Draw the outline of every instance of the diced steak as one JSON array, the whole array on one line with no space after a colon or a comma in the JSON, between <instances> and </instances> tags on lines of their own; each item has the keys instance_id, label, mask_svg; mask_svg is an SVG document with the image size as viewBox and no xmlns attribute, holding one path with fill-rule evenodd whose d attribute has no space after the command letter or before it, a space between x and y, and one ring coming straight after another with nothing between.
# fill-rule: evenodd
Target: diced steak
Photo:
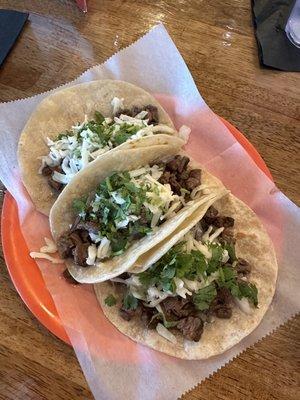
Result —
<instances>
[{"instance_id":1,"label":"diced steak","mask_svg":"<svg viewBox=\"0 0 300 400\"><path fill-rule=\"evenodd\" d=\"M251 266L250 263L245 260L241 258L238 258L237 261L236 269L238 273L244 276L250 274L251 270Z\"/></svg>"},{"instance_id":2,"label":"diced steak","mask_svg":"<svg viewBox=\"0 0 300 400\"><path fill-rule=\"evenodd\" d=\"M98 233L100 228L98 223L91 221L85 221L81 220L77 225L77 227L76 228L80 230L85 230L89 233L97 234Z\"/></svg>"},{"instance_id":3,"label":"diced steak","mask_svg":"<svg viewBox=\"0 0 300 400\"><path fill-rule=\"evenodd\" d=\"M199 341L202 335L203 331L203 326L204 326L203 322L200 318L192 316L188 316L188 317L181 319L178 323L176 327L181 332L186 339L197 342Z\"/></svg>"},{"instance_id":4,"label":"diced steak","mask_svg":"<svg viewBox=\"0 0 300 400\"><path fill-rule=\"evenodd\" d=\"M86 261L86 260L88 256L88 248L90 244L88 243L80 243L76 245L72 252L74 259L75 264L76 264L83 267L87 266Z\"/></svg>"},{"instance_id":5,"label":"diced steak","mask_svg":"<svg viewBox=\"0 0 300 400\"><path fill-rule=\"evenodd\" d=\"M230 292L227 288L223 287L217 289L217 295L216 297L213 301L210 306L210 312L215 315L219 318L230 318L232 315L232 310L231 306L232 296Z\"/></svg>"},{"instance_id":6,"label":"diced steak","mask_svg":"<svg viewBox=\"0 0 300 400\"><path fill-rule=\"evenodd\" d=\"M176 320L181 318L186 317L195 311L195 308L193 303L188 299L184 299L180 297L169 297L165 299L165 300L161 302L161 306L168 321L169 320Z\"/></svg>"},{"instance_id":7,"label":"diced steak","mask_svg":"<svg viewBox=\"0 0 300 400\"><path fill-rule=\"evenodd\" d=\"M57 247L60 257L64 259L67 258L72 255L72 250L74 247L74 243L70 236L69 232L66 232L59 237L57 241Z\"/></svg>"}]
</instances>

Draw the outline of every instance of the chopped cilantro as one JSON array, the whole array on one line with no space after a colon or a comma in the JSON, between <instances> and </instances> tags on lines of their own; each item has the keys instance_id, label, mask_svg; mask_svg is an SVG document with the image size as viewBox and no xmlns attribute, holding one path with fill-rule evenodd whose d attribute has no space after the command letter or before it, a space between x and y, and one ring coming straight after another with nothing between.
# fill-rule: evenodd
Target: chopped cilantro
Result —
<instances>
[{"instance_id":1,"label":"chopped cilantro","mask_svg":"<svg viewBox=\"0 0 300 400\"><path fill-rule=\"evenodd\" d=\"M197 309L201 311L208 309L211 303L218 293L214 284L211 284L197 291L193 296L193 301Z\"/></svg>"},{"instance_id":2,"label":"chopped cilantro","mask_svg":"<svg viewBox=\"0 0 300 400\"><path fill-rule=\"evenodd\" d=\"M113 190L110 180L110 177L107 177L105 180L106 185L109 192L112 192Z\"/></svg>"},{"instance_id":3,"label":"chopped cilantro","mask_svg":"<svg viewBox=\"0 0 300 400\"><path fill-rule=\"evenodd\" d=\"M124 297L123 302L123 306L125 310L135 310L137 308L138 304L138 299L134 297L131 293L129 293Z\"/></svg>"},{"instance_id":4,"label":"chopped cilantro","mask_svg":"<svg viewBox=\"0 0 300 400\"><path fill-rule=\"evenodd\" d=\"M104 300L106 305L110 307L116 305L117 301L115 297L111 294L104 299L106 300Z\"/></svg>"},{"instance_id":5,"label":"chopped cilantro","mask_svg":"<svg viewBox=\"0 0 300 400\"><path fill-rule=\"evenodd\" d=\"M224 245L224 249L227 250L229 257L230 261L233 262L236 260L236 257L234 245L229 243L227 243Z\"/></svg>"},{"instance_id":6,"label":"chopped cilantro","mask_svg":"<svg viewBox=\"0 0 300 400\"><path fill-rule=\"evenodd\" d=\"M129 246L133 241L141 238L153 231L150 225L153 215L151 211L145 208L144 203L146 199L146 189L143 185L139 186L135 185L131 180L130 173L126 171L113 173L100 183L99 187L96 191L94 199L87 204L84 200L80 199L74 200L74 211L87 221L99 222L99 234L103 237L105 237L111 242L112 256L116 256L122 254ZM127 219L133 215L138 216L137 220ZM140 218L141 214L145 217ZM124 220L125 224L121 224Z\"/></svg>"},{"instance_id":7,"label":"chopped cilantro","mask_svg":"<svg viewBox=\"0 0 300 400\"><path fill-rule=\"evenodd\" d=\"M183 241L174 246L159 260L147 270L139 274L139 279L142 284L147 287L157 284L157 285L161 285L163 290L174 292L176 291L176 286L174 281L174 277L182 278L186 278L190 280L194 280L203 276L206 268L206 262L203 254L198 251L192 251L191 253L187 253L182 250L184 243Z\"/></svg>"},{"instance_id":8,"label":"chopped cilantro","mask_svg":"<svg viewBox=\"0 0 300 400\"><path fill-rule=\"evenodd\" d=\"M244 297L251 301L253 303L256 308L258 304L258 292L257 288L254 284L246 282L240 282L238 286L239 286L240 298L242 298Z\"/></svg>"},{"instance_id":9,"label":"chopped cilantro","mask_svg":"<svg viewBox=\"0 0 300 400\"><path fill-rule=\"evenodd\" d=\"M128 240L120 235L116 235L116 237L114 238L112 238L111 245L112 251L115 256L118 255L122 254L126 248L126 247Z\"/></svg>"},{"instance_id":10,"label":"chopped cilantro","mask_svg":"<svg viewBox=\"0 0 300 400\"><path fill-rule=\"evenodd\" d=\"M142 129L138 126L125 123L121 125L119 131L112 136L111 140L114 145L119 145L125 142L129 139L135 134L136 134L139 129Z\"/></svg>"},{"instance_id":11,"label":"chopped cilantro","mask_svg":"<svg viewBox=\"0 0 300 400\"><path fill-rule=\"evenodd\" d=\"M71 133L73 132L67 131L61 133L56 137L55 141L57 141L67 137L73 134Z\"/></svg>"},{"instance_id":12,"label":"chopped cilantro","mask_svg":"<svg viewBox=\"0 0 300 400\"><path fill-rule=\"evenodd\" d=\"M212 253L211 259L209 260L207 270L207 274L210 274L217 271L218 268L221 264L223 253L223 247L217 244L211 243L210 246L209 246Z\"/></svg>"},{"instance_id":13,"label":"chopped cilantro","mask_svg":"<svg viewBox=\"0 0 300 400\"><path fill-rule=\"evenodd\" d=\"M237 280L237 273L232 267L228 266L223 267L218 269L219 274L218 283L219 287L225 287L230 290L231 294L235 297L240 299L244 297L250 301L256 306L258 305L258 301L257 296L258 292L256 286L251 283Z\"/></svg>"},{"instance_id":14,"label":"chopped cilantro","mask_svg":"<svg viewBox=\"0 0 300 400\"><path fill-rule=\"evenodd\" d=\"M132 135L132 133L123 132L119 132L115 134L113 140L117 145L119 145L127 141Z\"/></svg>"},{"instance_id":15,"label":"chopped cilantro","mask_svg":"<svg viewBox=\"0 0 300 400\"><path fill-rule=\"evenodd\" d=\"M96 111L95 112L95 120L98 124L102 124L103 123L105 119L103 115L100 112Z\"/></svg>"},{"instance_id":16,"label":"chopped cilantro","mask_svg":"<svg viewBox=\"0 0 300 400\"><path fill-rule=\"evenodd\" d=\"M85 211L86 205L86 201L81 199L74 199L73 202L73 208L78 215L83 214Z\"/></svg>"}]
</instances>

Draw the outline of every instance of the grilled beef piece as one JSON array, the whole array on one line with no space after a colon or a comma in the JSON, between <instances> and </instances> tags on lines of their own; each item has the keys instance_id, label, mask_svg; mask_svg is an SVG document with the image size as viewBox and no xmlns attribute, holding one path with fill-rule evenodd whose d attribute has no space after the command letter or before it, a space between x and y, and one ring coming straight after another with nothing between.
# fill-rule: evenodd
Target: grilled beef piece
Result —
<instances>
[{"instance_id":1,"label":"grilled beef piece","mask_svg":"<svg viewBox=\"0 0 300 400\"><path fill-rule=\"evenodd\" d=\"M215 218L212 224L213 225L218 228L222 227L226 228L233 227L234 225L234 218L226 216L219 216Z\"/></svg>"},{"instance_id":2,"label":"grilled beef piece","mask_svg":"<svg viewBox=\"0 0 300 400\"><path fill-rule=\"evenodd\" d=\"M50 166L46 165L45 165L42 170L42 175L44 176L48 176L52 175L53 171L53 170Z\"/></svg>"},{"instance_id":3,"label":"grilled beef piece","mask_svg":"<svg viewBox=\"0 0 300 400\"><path fill-rule=\"evenodd\" d=\"M135 314L134 310L126 310L122 308L119 310L119 314L124 320L128 321L132 320L131 319L134 315Z\"/></svg>"},{"instance_id":4,"label":"grilled beef piece","mask_svg":"<svg viewBox=\"0 0 300 400\"><path fill-rule=\"evenodd\" d=\"M190 171L189 176L185 181L183 180L180 181L184 184L184 188L185 188L190 191L191 191L201 184L201 170L199 169L195 169Z\"/></svg>"},{"instance_id":5,"label":"grilled beef piece","mask_svg":"<svg viewBox=\"0 0 300 400\"><path fill-rule=\"evenodd\" d=\"M203 229L207 229L208 226L211 225L217 228L223 227L226 228L230 228L234 226L234 218L225 216L222 216L218 215L218 211L212 206L211 206L206 213L203 218L202 222Z\"/></svg>"},{"instance_id":6,"label":"grilled beef piece","mask_svg":"<svg viewBox=\"0 0 300 400\"><path fill-rule=\"evenodd\" d=\"M119 311L120 316L124 319L124 320L129 321L135 316L140 316L142 312L142 309L140 303L137 308L134 310L130 309L128 310L126 309L122 306L120 310Z\"/></svg>"},{"instance_id":7,"label":"grilled beef piece","mask_svg":"<svg viewBox=\"0 0 300 400\"><path fill-rule=\"evenodd\" d=\"M201 224L199 223L197 223L194 229L194 236L195 240L200 241L201 241L203 235L203 231L201 227Z\"/></svg>"},{"instance_id":8,"label":"grilled beef piece","mask_svg":"<svg viewBox=\"0 0 300 400\"><path fill-rule=\"evenodd\" d=\"M251 270L251 265L245 260L241 258L238 258L236 267L237 273L243 276L250 274Z\"/></svg>"},{"instance_id":9,"label":"grilled beef piece","mask_svg":"<svg viewBox=\"0 0 300 400\"><path fill-rule=\"evenodd\" d=\"M176 327L183 335L186 339L197 342L199 341L202 335L203 331L203 326L204 326L203 322L200 318L192 316L188 316L188 317L181 319L178 323Z\"/></svg>"},{"instance_id":10,"label":"grilled beef piece","mask_svg":"<svg viewBox=\"0 0 300 400\"><path fill-rule=\"evenodd\" d=\"M76 229L80 230L84 230L88 232L89 233L96 234L98 233L100 228L98 223L91 221L85 221L81 220L77 225Z\"/></svg>"},{"instance_id":11,"label":"grilled beef piece","mask_svg":"<svg viewBox=\"0 0 300 400\"><path fill-rule=\"evenodd\" d=\"M155 329L157 324L161 320L160 316L155 308L145 307L143 304L141 307L141 319L145 326L150 329Z\"/></svg>"},{"instance_id":12,"label":"grilled beef piece","mask_svg":"<svg viewBox=\"0 0 300 400\"><path fill-rule=\"evenodd\" d=\"M181 181L180 183L175 175L171 175L168 183L170 184L171 188L175 194L176 193L177 195L181 195L181 187L182 189Z\"/></svg>"},{"instance_id":13,"label":"grilled beef piece","mask_svg":"<svg viewBox=\"0 0 300 400\"><path fill-rule=\"evenodd\" d=\"M211 206L210 206L206 212L205 217L209 218L213 218L217 216L218 215L218 211L215 207Z\"/></svg>"},{"instance_id":14,"label":"grilled beef piece","mask_svg":"<svg viewBox=\"0 0 300 400\"><path fill-rule=\"evenodd\" d=\"M161 177L160 176L159 182L163 184L168 184L170 181L171 176L172 176L170 172L166 170L165 170Z\"/></svg>"},{"instance_id":15,"label":"grilled beef piece","mask_svg":"<svg viewBox=\"0 0 300 400\"><path fill-rule=\"evenodd\" d=\"M80 230L75 232L78 232L80 236L82 241L85 243L89 243L91 244L92 242L89 235L89 232L85 230Z\"/></svg>"},{"instance_id":16,"label":"grilled beef piece","mask_svg":"<svg viewBox=\"0 0 300 400\"><path fill-rule=\"evenodd\" d=\"M69 236L73 243L74 248L75 247L80 244L82 244L83 240L82 238L81 231L76 230L76 231L69 233Z\"/></svg>"},{"instance_id":17,"label":"grilled beef piece","mask_svg":"<svg viewBox=\"0 0 300 400\"><path fill-rule=\"evenodd\" d=\"M83 267L87 266L86 261L86 260L88 256L88 248L90 244L88 243L81 243L83 242L79 243L76 246L72 251L72 252L74 259L75 264L76 264Z\"/></svg>"},{"instance_id":18,"label":"grilled beef piece","mask_svg":"<svg viewBox=\"0 0 300 400\"><path fill-rule=\"evenodd\" d=\"M152 105L145 105L147 106L139 107L135 106L131 109L128 109L120 110L114 115L118 118L121 114L126 115L133 117L134 117L142 111L147 111L148 113L144 119L148 119L148 124L158 124L159 120L158 111L157 107Z\"/></svg>"},{"instance_id":19,"label":"grilled beef piece","mask_svg":"<svg viewBox=\"0 0 300 400\"><path fill-rule=\"evenodd\" d=\"M125 115L133 117L131 116L133 116L132 111L133 110L127 109L123 109L125 110L120 110L113 116L118 117L120 117L121 114Z\"/></svg>"},{"instance_id":20,"label":"grilled beef piece","mask_svg":"<svg viewBox=\"0 0 300 400\"><path fill-rule=\"evenodd\" d=\"M55 191L59 192L63 189L64 185L62 183L58 182L53 179L53 175L54 171L61 172L62 172L61 166L49 167L51 166L45 165L42 170L42 175L46 177L47 177L48 182L49 186L55 190Z\"/></svg>"},{"instance_id":21,"label":"grilled beef piece","mask_svg":"<svg viewBox=\"0 0 300 400\"><path fill-rule=\"evenodd\" d=\"M232 296L230 292L227 288L223 287L225 288L218 288L217 291L217 295L215 299L213 301L210 306L210 312L215 315L219 318L224 318L228 319L231 318L232 314L232 310L231 306Z\"/></svg>"},{"instance_id":22,"label":"grilled beef piece","mask_svg":"<svg viewBox=\"0 0 300 400\"><path fill-rule=\"evenodd\" d=\"M180 297L169 297L160 303L167 320L175 321L184 317L188 317L191 313L195 312L195 308L193 303L188 299L184 299Z\"/></svg>"},{"instance_id":23,"label":"grilled beef piece","mask_svg":"<svg viewBox=\"0 0 300 400\"><path fill-rule=\"evenodd\" d=\"M88 248L91 242L88 231L78 230L66 232L59 237L57 241L57 246L59 254L63 258L67 258L73 255L74 259L74 262L78 265L82 266L86 266L86 259L88 255Z\"/></svg>"},{"instance_id":24,"label":"grilled beef piece","mask_svg":"<svg viewBox=\"0 0 300 400\"><path fill-rule=\"evenodd\" d=\"M148 123L149 125L154 124L152 125L158 124L159 120L158 111L157 107L152 105L147 105L143 107L136 107L138 106L133 107L132 112L132 116L134 117L140 113L142 111L147 111L148 113L145 118L146 119L148 119Z\"/></svg>"},{"instance_id":25,"label":"grilled beef piece","mask_svg":"<svg viewBox=\"0 0 300 400\"><path fill-rule=\"evenodd\" d=\"M181 189L186 189L190 191L196 187L201 184L201 170L197 169L191 170L188 169L189 157L177 155L172 159L168 161L165 165L165 169L163 174L158 181L163 184L170 184L173 192L179 195L181 194Z\"/></svg>"},{"instance_id":26,"label":"grilled beef piece","mask_svg":"<svg viewBox=\"0 0 300 400\"><path fill-rule=\"evenodd\" d=\"M184 172L186 169L190 160L188 157L184 156L177 155L166 164L166 169L172 172L175 172L180 174Z\"/></svg>"},{"instance_id":27,"label":"grilled beef piece","mask_svg":"<svg viewBox=\"0 0 300 400\"><path fill-rule=\"evenodd\" d=\"M159 123L159 119L158 110L156 106L150 105L146 105L148 106L143 107L139 112L143 110L147 111L148 113L145 119L148 119L148 123L149 125L151 124L155 125ZM135 114L136 115L139 113Z\"/></svg>"},{"instance_id":28,"label":"grilled beef piece","mask_svg":"<svg viewBox=\"0 0 300 400\"><path fill-rule=\"evenodd\" d=\"M57 247L60 257L64 259L67 258L72 255L72 250L74 247L74 243L70 236L69 232L66 232L59 237L57 241Z\"/></svg>"}]
</instances>

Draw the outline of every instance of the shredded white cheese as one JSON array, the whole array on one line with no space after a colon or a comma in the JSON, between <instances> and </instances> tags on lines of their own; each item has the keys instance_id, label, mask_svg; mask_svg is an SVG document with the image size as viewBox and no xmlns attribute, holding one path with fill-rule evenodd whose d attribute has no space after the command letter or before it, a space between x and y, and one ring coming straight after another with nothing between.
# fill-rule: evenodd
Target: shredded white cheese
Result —
<instances>
[{"instance_id":1,"label":"shredded white cheese","mask_svg":"<svg viewBox=\"0 0 300 400\"><path fill-rule=\"evenodd\" d=\"M93 244L88 247L88 256L86 260L86 264L89 265L94 265L97 253L97 248L95 244Z\"/></svg>"},{"instance_id":2,"label":"shredded white cheese","mask_svg":"<svg viewBox=\"0 0 300 400\"><path fill-rule=\"evenodd\" d=\"M158 334L174 344L177 342L176 336L172 334L163 324L159 323L158 323L156 327L156 330Z\"/></svg>"},{"instance_id":3,"label":"shredded white cheese","mask_svg":"<svg viewBox=\"0 0 300 400\"><path fill-rule=\"evenodd\" d=\"M237 305L240 309L241 311L248 315L252 314L253 313L253 309L251 307L247 298L244 298L240 299L234 298L234 300Z\"/></svg>"},{"instance_id":4,"label":"shredded white cheese","mask_svg":"<svg viewBox=\"0 0 300 400\"><path fill-rule=\"evenodd\" d=\"M122 114L118 117L110 118L104 118L103 127L111 135L111 139L106 144L101 141L97 132L93 132L89 127L87 114L84 121L81 124L73 125L71 131L64 134L61 138L56 140L46 139L46 143L49 148L49 154L38 158L42 161L39 170L40 175L45 166L54 167L61 166L62 172L55 171L52 176L52 179L60 183L65 184L69 183L76 173L86 166L90 162L110 150L115 146L112 140L124 124L130 125L139 129L136 133L128 137L127 141L133 141L145 136L150 136L158 132L170 134L176 134L176 131L166 125L148 125L148 120L144 118L147 116L148 112L144 110L134 117ZM113 110L113 114L115 114L124 108L123 99L114 97L111 103Z\"/></svg>"},{"instance_id":5,"label":"shredded white cheese","mask_svg":"<svg viewBox=\"0 0 300 400\"><path fill-rule=\"evenodd\" d=\"M209 240L210 242L214 242L217 237L223 232L224 228L225 227L221 227L217 229L213 234L209 236Z\"/></svg>"},{"instance_id":6,"label":"shredded white cheese","mask_svg":"<svg viewBox=\"0 0 300 400\"><path fill-rule=\"evenodd\" d=\"M50 239L46 237L44 238L46 245L41 247L39 252L31 252L29 253L31 258L36 259L46 259L52 262L53 263L60 264L64 262L63 260L51 256L47 253L53 253L57 252L57 248L54 242Z\"/></svg>"},{"instance_id":7,"label":"shredded white cheese","mask_svg":"<svg viewBox=\"0 0 300 400\"><path fill-rule=\"evenodd\" d=\"M123 105L124 99L125 98L121 98L121 99L117 97L114 97L111 102L111 104L113 108L113 114L115 114L121 110L124 109L124 103Z\"/></svg>"},{"instance_id":8,"label":"shredded white cheese","mask_svg":"<svg viewBox=\"0 0 300 400\"><path fill-rule=\"evenodd\" d=\"M55 264L59 264L64 263L64 261L58 258L55 258L51 256L48 254L40 252L30 252L30 257L34 259L46 259L50 261Z\"/></svg>"},{"instance_id":9,"label":"shredded white cheese","mask_svg":"<svg viewBox=\"0 0 300 400\"><path fill-rule=\"evenodd\" d=\"M41 247L40 250L40 252L45 253L56 253L57 251L57 247L54 241L46 237L44 237L44 238L46 245Z\"/></svg>"},{"instance_id":10,"label":"shredded white cheese","mask_svg":"<svg viewBox=\"0 0 300 400\"><path fill-rule=\"evenodd\" d=\"M209 227L206 232L202 235L202 241L205 242L209 241L209 236L213 228L213 226L209 226Z\"/></svg>"},{"instance_id":11,"label":"shredded white cheese","mask_svg":"<svg viewBox=\"0 0 300 400\"><path fill-rule=\"evenodd\" d=\"M186 295L191 295L192 293L185 287L185 283L182 279L175 277L174 280L176 287L176 293L181 297L185 299L186 297Z\"/></svg>"}]
</instances>

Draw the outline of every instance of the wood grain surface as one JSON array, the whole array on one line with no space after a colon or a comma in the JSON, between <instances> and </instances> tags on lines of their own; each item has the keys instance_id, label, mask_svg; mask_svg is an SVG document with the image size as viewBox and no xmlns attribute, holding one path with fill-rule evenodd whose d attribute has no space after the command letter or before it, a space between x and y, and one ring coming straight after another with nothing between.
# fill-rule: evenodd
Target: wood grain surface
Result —
<instances>
[{"instance_id":1,"label":"wood grain surface","mask_svg":"<svg viewBox=\"0 0 300 400\"><path fill-rule=\"evenodd\" d=\"M88 0L89 12L85 16L77 9L73 1L45 0L0 0L0 7L30 12L29 20L18 41L0 70L0 101L7 101L29 96L48 90L74 78L87 68L103 61L121 48L136 40L158 22L164 23L184 58L203 96L212 109L238 127L255 146L266 162L279 188L296 203L300 205L300 101L300 81L297 73L287 73L259 67L256 44L253 33L249 0L180 0L174 1ZM0 400L55 399L73 400L93 398L81 371L72 349L49 333L28 311L16 292L7 272L2 254L0 264ZM296 318L245 352L200 385L183 396L184 400L205 399L252 399L299 399L300 351L299 346L300 318Z\"/></svg>"}]
</instances>

